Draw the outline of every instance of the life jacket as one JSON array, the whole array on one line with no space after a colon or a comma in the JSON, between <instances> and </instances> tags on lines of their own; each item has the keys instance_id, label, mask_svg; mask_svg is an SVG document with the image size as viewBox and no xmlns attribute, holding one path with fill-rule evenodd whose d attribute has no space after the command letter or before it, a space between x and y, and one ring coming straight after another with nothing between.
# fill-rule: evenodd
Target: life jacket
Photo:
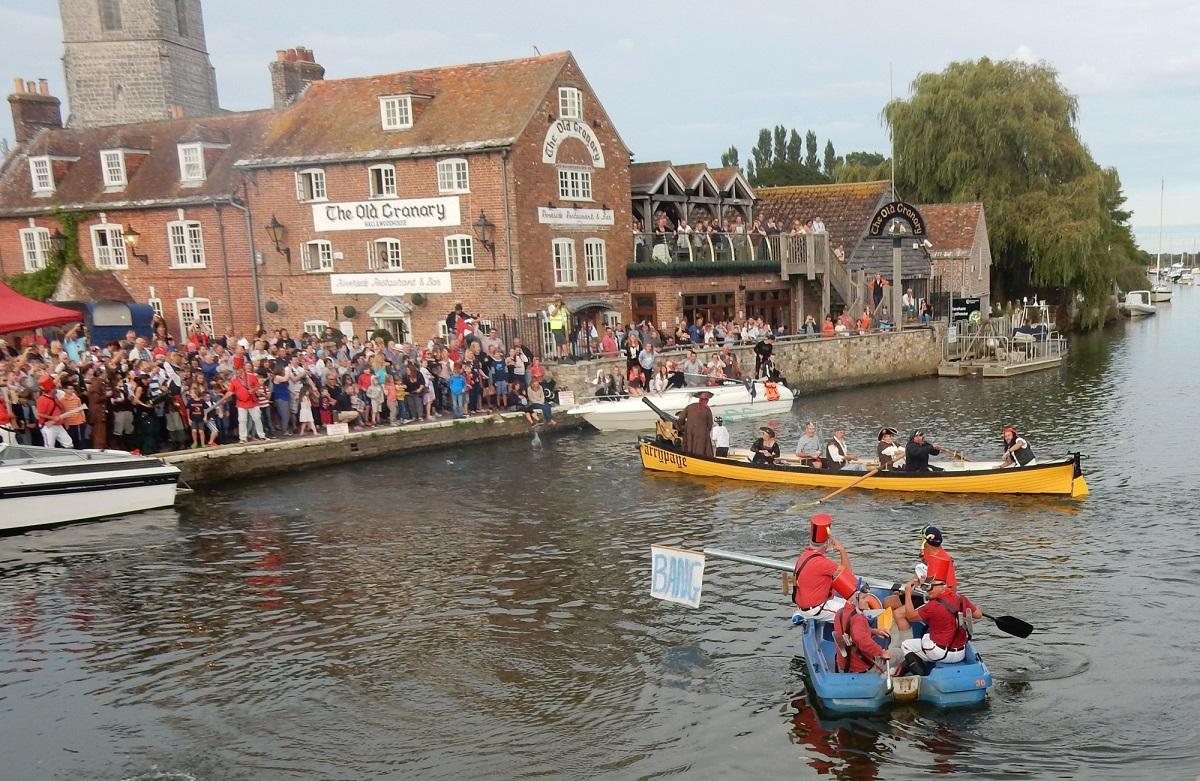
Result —
<instances>
[{"instance_id":1,"label":"life jacket","mask_svg":"<svg viewBox=\"0 0 1200 781\"><path fill-rule=\"evenodd\" d=\"M1014 458L1020 466L1024 466L1034 459L1034 453L1026 440L1025 447L1019 449L1013 453ZM1011 445L1005 443L1002 438L1003 450L1006 452ZM1017 438L1022 439L1019 435Z\"/></svg>"},{"instance_id":2,"label":"life jacket","mask_svg":"<svg viewBox=\"0 0 1200 781\"><path fill-rule=\"evenodd\" d=\"M764 385L767 400L772 401L779 400L780 396L776 383L772 381L767 381Z\"/></svg>"},{"instance_id":3,"label":"life jacket","mask_svg":"<svg viewBox=\"0 0 1200 781\"><path fill-rule=\"evenodd\" d=\"M940 596L933 601L947 611L955 621L958 627L950 643L946 648L947 652L965 649L967 642L971 639L973 627L973 618L971 614L965 607L964 596L957 594L953 594L958 604L952 605L944 596Z\"/></svg>"},{"instance_id":4,"label":"life jacket","mask_svg":"<svg viewBox=\"0 0 1200 781\"><path fill-rule=\"evenodd\" d=\"M847 602L835 615L832 629L834 642L836 650L835 663L835 669L839 672L849 672L850 666L850 652L856 653L870 668L874 663L874 659L868 657L853 641L851 630L852 621L858 612L852 602Z\"/></svg>"}]
</instances>

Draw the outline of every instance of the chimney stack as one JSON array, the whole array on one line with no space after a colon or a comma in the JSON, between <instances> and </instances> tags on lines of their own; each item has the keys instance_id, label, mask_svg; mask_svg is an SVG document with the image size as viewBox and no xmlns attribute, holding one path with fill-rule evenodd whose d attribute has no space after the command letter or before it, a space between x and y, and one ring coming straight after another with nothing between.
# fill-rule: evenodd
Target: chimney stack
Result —
<instances>
[{"instance_id":1,"label":"chimney stack","mask_svg":"<svg viewBox=\"0 0 1200 781\"><path fill-rule=\"evenodd\" d=\"M268 65L271 75L274 109L281 109L293 102L312 82L323 80L326 69L316 62L312 50L304 47L297 47L276 51L276 59Z\"/></svg>"},{"instance_id":2,"label":"chimney stack","mask_svg":"<svg viewBox=\"0 0 1200 781\"><path fill-rule=\"evenodd\" d=\"M50 94L47 80L27 81L16 77L14 81L15 92L8 97L11 109L16 142L21 143L31 139L42 128L62 128L61 107L60 100Z\"/></svg>"}]
</instances>

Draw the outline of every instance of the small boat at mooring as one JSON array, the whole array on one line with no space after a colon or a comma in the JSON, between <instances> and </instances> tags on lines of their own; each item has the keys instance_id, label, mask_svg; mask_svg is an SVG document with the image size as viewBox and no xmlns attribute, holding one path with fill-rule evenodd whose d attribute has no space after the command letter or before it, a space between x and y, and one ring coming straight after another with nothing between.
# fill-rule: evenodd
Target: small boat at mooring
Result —
<instances>
[{"instance_id":1,"label":"small boat at mooring","mask_svg":"<svg viewBox=\"0 0 1200 781\"><path fill-rule=\"evenodd\" d=\"M180 469L160 459L113 450L98 451L61 449L19 445L0 445L0 533L4 533L172 506L176 498Z\"/></svg>"},{"instance_id":2,"label":"small boat at mooring","mask_svg":"<svg viewBox=\"0 0 1200 781\"><path fill-rule=\"evenodd\" d=\"M732 381L722 386L700 386L671 389L659 394L653 393L643 397L629 397L616 400L594 399L572 409L571 413L582 416L589 424L602 431L641 430L653 427L660 416L642 401L646 397L657 407L673 416L695 400L694 394L701 391L710 391L714 396L708 403L714 415L723 416L727 421L783 414L789 411L795 398L793 392L781 383L771 383L758 380L753 382Z\"/></svg>"},{"instance_id":3,"label":"small boat at mooring","mask_svg":"<svg viewBox=\"0 0 1200 781\"><path fill-rule=\"evenodd\" d=\"M1081 470L1079 452L1063 458L1039 461L1035 464L1022 467L1000 467L999 462L949 462L942 471L924 472L882 471L861 481L856 487L870 490L986 494L1027 494L1056 495L1082 498L1087 496L1088 488ZM639 437L638 447L643 467L649 470L731 480L771 483L799 487L836 489L849 486L865 476L865 472L821 469L796 464L756 465L741 457L709 457L686 454L674 444L655 437Z\"/></svg>"},{"instance_id":4,"label":"small boat at mooring","mask_svg":"<svg viewBox=\"0 0 1200 781\"><path fill-rule=\"evenodd\" d=\"M1120 311L1126 316L1132 318L1142 317L1155 314L1157 309L1153 304L1151 291L1146 290L1128 291L1120 307Z\"/></svg>"}]
</instances>

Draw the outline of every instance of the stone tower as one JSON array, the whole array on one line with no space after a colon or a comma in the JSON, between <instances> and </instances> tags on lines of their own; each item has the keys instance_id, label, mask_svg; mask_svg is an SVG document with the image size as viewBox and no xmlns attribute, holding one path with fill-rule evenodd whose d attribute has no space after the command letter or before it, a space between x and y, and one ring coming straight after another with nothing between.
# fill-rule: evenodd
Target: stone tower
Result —
<instances>
[{"instance_id":1,"label":"stone tower","mask_svg":"<svg viewBox=\"0 0 1200 781\"><path fill-rule=\"evenodd\" d=\"M174 115L196 116L211 115L219 111L215 75L206 50L201 0L59 0L64 37L63 61L69 105L68 127L100 126L168 118Z\"/></svg>"}]
</instances>

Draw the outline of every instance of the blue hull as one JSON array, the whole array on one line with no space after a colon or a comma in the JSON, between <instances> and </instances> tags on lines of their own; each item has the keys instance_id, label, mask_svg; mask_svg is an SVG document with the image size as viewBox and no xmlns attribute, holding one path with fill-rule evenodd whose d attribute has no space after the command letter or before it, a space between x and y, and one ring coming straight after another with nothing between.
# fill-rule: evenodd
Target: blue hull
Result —
<instances>
[{"instance_id":1,"label":"blue hull","mask_svg":"<svg viewBox=\"0 0 1200 781\"><path fill-rule=\"evenodd\" d=\"M838 673L834 666L836 650L832 638L832 622L804 621L802 641L811 688L820 704L829 711L837 713L868 713L880 711L892 705L892 695L887 691L881 672L855 673ZM918 699L940 709L982 704L992 683L990 672L975 652L973 644L968 642L965 660L954 664L936 664L930 674L921 678ZM923 633L923 624L913 628L916 637Z\"/></svg>"}]
</instances>

